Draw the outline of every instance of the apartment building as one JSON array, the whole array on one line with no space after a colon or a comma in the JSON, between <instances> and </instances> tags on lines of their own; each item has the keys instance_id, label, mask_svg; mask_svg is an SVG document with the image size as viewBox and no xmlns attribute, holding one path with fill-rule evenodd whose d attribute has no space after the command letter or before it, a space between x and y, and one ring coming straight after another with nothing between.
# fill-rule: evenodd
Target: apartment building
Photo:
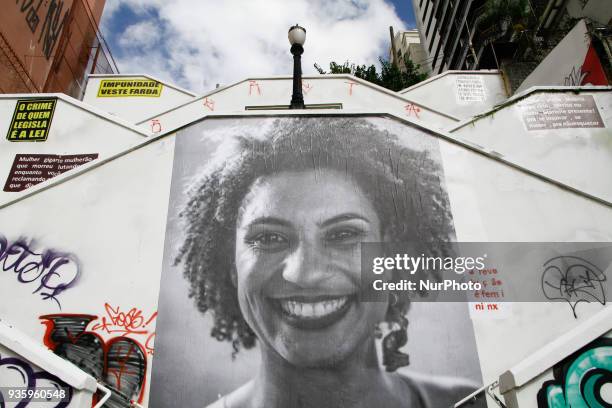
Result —
<instances>
[{"instance_id":1,"label":"apartment building","mask_svg":"<svg viewBox=\"0 0 612 408\"><path fill-rule=\"evenodd\" d=\"M389 61L393 63L396 61L400 68L404 70L405 66L404 58L408 58L415 64L419 66L419 72L427 74L431 72L427 62L428 57L423 46L418 29L400 31L394 35L392 44L389 50Z\"/></svg>"}]
</instances>

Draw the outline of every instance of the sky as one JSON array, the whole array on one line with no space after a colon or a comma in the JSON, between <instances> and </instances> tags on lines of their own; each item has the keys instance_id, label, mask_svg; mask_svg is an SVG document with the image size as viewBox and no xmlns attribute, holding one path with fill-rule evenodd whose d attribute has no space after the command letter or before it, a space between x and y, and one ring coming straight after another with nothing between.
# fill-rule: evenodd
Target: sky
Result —
<instances>
[{"instance_id":1,"label":"sky","mask_svg":"<svg viewBox=\"0 0 612 408\"><path fill-rule=\"evenodd\" d=\"M203 93L214 89L217 84L228 85L249 77L291 74L293 62L287 37L288 28L297 23L306 28L307 35L302 63L303 74L315 74L314 62L326 69L331 61L342 63L347 60L359 64L378 64L378 56L387 57L389 44L389 25L396 30L415 27L411 0L140 0L107 0L100 28L107 41L121 73L127 74L146 73L198 93Z\"/></svg>"}]
</instances>

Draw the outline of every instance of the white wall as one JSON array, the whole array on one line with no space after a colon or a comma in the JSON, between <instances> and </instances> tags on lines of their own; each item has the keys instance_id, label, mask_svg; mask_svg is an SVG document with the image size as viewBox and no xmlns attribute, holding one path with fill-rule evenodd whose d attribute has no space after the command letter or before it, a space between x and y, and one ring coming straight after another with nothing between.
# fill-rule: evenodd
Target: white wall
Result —
<instances>
[{"instance_id":1,"label":"white wall","mask_svg":"<svg viewBox=\"0 0 612 408\"><path fill-rule=\"evenodd\" d=\"M612 238L612 209L498 163L450 144L442 144L442 155L458 241L493 242L610 242ZM506 303L500 312L481 313L473 310L475 331L483 376L486 384L496 380L502 373L568 330L590 317L604 306L597 304L584 304L575 319L569 305L560 303Z\"/></svg>"},{"instance_id":2,"label":"white wall","mask_svg":"<svg viewBox=\"0 0 612 408\"><path fill-rule=\"evenodd\" d=\"M398 92L407 98L435 109L463 119L470 118L477 114L488 110L507 99L508 95L505 89L503 79L499 71L481 70L483 71L448 71L430 78L411 87Z\"/></svg>"},{"instance_id":3,"label":"white wall","mask_svg":"<svg viewBox=\"0 0 612 408\"><path fill-rule=\"evenodd\" d=\"M417 102L396 93L349 75L321 75L302 78L305 105L324 104L342 104L342 110L331 109L330 113L349 113L356 110L364 110L388 112L409 120L439 129L445 129L457 123L459 119L450 114L430 108L426 104ZM172 131L209 115L220 113L244 113L247 106L256 107L289 106L292 93L292 77L279 77L277 78L260 78L248 79L210 93L169 111L152 116L139 124L150 130L161 129L161 133Z\"/></svg>"},{"instance_id":4,"label":"white wall","mask_svg":"<svg viewBox=\"0 0 612 408\"><path fill-rule=\"evenodd\" d=\"M516 164L574 188L607 201L612 201L612 187L605 175L612 173L612 146L610 142L612 135L612 89L606 88L597 91L588 89L568 89L564 92L535 89L525 97L516 98L501 108L490 112L477 119L466 122L451 132L458 140L465 140ZM586 128L561 126L552 129L529 130L527 123L527 112L543 112L539 117L565 117L569 119L557 120L558 124L569 121L573 115L566 113L573 109L596 109L601 119L601 127ZM567 103L577 103L578 107L560 108L555 111L551 106ZM533 123L544 123L540 118ZM584 97L583 101L575 100Z\"/></svg>"},{"instance_id":5,"label":"white wall","mask_svg":"<svg viewBox=\"0 0 612 408\"><path fill-rule=\"evenodd\" d=\"M98 154L98 160L119 152L144 141L146 137L146 133L127 123L107 118L102 112L90 109L87 105L66 96L51 95L58 98L46 141L28 142L12 142L6 138L16 106L18 100L41 97L49 97L50 95L36 95L12 96L2 95L0 99L0 161L0 184L3 189L17 154L42 155L73 155ZM0 191L0 204L17 197L23 193Z\"/></svg>"},{"instance_id":6,"label":"white wall","mask_svg":"<svg viewBox=\"0 0 612 408\"><path fill-rule=\"evenodd\" d=\"M89 75L83 101L84 102L124 119L132 123L137 123L147 118L156 113L165 111L171 108L187 102L195 98L195 94L169 83L157 79L147 75ZM156 81L162 85L161 95L157 96L123 96L101 97L97 94L100 89L101 82L107 80L131 80Z\"/></svg>"},{"instance_id":7,"label":"white wall","mask_svg":"<svg viewBox=\"0 0 612 408\"><path fill-rule=\"evenodd\" d=\"M106 343L119 337L127 337L137 342L145 352L147 363L146 388L149 382L154 343L157 305L174 143L173 138L167 138L87 172L0 210L0 232L11 244L22 238L29 249L37 254L52 250L68 262L54 271L58 274L45 285L53 288L61 284L69 286L52 298L45 298L44 293L52 293L51 289L44 287L36 292L49 268L45 268L39 278L33 275L41 272L40 266L33 272L23 272L24 262L41 262L40 256L31 254L18 266L10 267L16 257L0 257L0 263L6 269L0 275L0 316L33 339L43 343L46 328L42 323L41 316L52 314L86 314L98 317L86 328ZM111 383L117 379L111 372L108 376ZM77 268L79 272L78 279L73 280ZM146 389L143 402L146 406Z\"/></svg>"}]
</instances>

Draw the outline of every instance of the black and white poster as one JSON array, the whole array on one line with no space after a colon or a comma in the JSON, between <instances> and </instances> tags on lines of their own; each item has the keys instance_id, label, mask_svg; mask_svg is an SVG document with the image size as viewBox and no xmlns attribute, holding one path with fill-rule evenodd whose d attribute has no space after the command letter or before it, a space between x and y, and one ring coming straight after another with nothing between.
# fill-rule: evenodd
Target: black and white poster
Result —
<instances>
[{"instance_id":1,"label":"black and white poster","mask_svg":"<svg viewBox=\"0 0 612 408\"><path fill-rule=\"evenodd\" d=\"M388 118L346 116L221 119L207 120L180 131L177 135L161 285L150 400L151 407L389 407L434 408L450 406L482 386L478 356L466 303L417 303L397 295L384 302L360 302L359 297L361 242L454 241L454 227L437 137Z\"/></svg>"}]
</instances>

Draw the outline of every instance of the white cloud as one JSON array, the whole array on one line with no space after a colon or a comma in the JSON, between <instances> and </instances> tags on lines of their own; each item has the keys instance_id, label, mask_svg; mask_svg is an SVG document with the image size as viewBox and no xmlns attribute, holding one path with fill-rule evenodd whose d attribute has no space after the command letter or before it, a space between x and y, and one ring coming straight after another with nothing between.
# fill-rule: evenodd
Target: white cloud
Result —
<instances>
[{"instance_id":1,"label":"white cloud","mask_svg":"<svg viewBox=\"0 0 612 408\"><path fill-rule=\"evenodd\" d=\"M201 0L108 0L106 7L103 27L110 27L109 20L114 18L122 11L121 5L127 6L137 15L158 16L159 20L142 20L129 27L122 33L105 33L120 39L114 42L125 49L115 51L122 73L148 73L178 84L197 92L203 92L213 89L216 83L227 85L250 76L292 74L292 63L287 36L288 28L297 22L308 30L302 64L304 73L314 73L313 63L317 62L325 69L330 61L343 62L347 60L361 64L377 63L378 55L386 56L389 36L388 25L403 29L403 24L390 4L382 0L229 0L223 1Z\"/></svg>"},{"instance_id":2,"label":"white cloud","mask_svg":"<svg viewBox=\"0 0 612 408\"><path fill-rule=\"evenodd\" d=\"M153 21L145 20L129 26L121 36L118 43L123 47L127 49L136 49L128 51L135 52L147 50L148 51L162 39L164 29Z\"/></svg>"}]
</instances>

